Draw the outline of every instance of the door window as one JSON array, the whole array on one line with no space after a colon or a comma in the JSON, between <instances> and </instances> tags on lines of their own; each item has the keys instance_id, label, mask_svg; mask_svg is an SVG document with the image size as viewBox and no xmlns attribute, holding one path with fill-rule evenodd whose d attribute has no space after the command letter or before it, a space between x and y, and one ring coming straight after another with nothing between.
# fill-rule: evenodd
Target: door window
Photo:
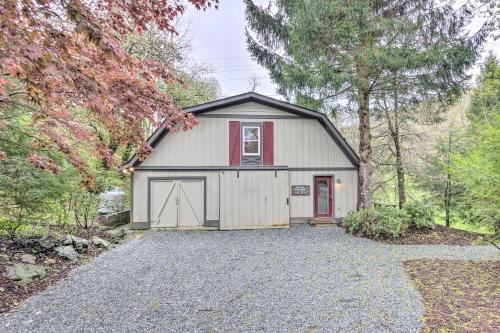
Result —
<instances>
[{"instance_id":1,"label":"door window","mask_svg":"<svg viewBox=\"0 0 500 333\"><path fill-rule=\"evenodd\" d=\"M329 189L328 180L326 179L318 179L317 184L317 191L318 195L317 204L317 213L322 215L326 215L329 214Z\"/></svg>"},{"instance_id":2,"label":"door window","mask_svg":"<svg viewBox=\"0 0 500 333\"><path fill-rule=\"evenodd\" d=\"M314 184L315 182L314 212L315 217L333 217L333 202L332 198L333 194L332 187L332 176L316 176Z\"/></svg>"}]
</instances>

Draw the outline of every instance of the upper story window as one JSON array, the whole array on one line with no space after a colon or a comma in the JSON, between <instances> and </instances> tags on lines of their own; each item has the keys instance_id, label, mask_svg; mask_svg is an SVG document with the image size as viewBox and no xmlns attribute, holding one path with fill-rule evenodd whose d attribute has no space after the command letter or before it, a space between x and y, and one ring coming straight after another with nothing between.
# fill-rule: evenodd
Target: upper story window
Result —
<instances>
[{"instance_id":1,"label":"upper story window","mask_svg":"<svg viewBox=\"0 0 500 333\"><path fill-rule=\"evenodd\" d=\"M261 126L242 126L242 154L245 156L260 156L261 152L260 153L261 141Z\"/></svg>"},{"instance_id":2,"label":"upper story window","mask_svg":"<svg viewBox=\"0 0 500 333\"><path fill-rule=\"evenodd\" d=\"M249 122L229 121L229 165L234 166L269 165L273 165L274 147L273 149L274 136L273 121L255 122Z\"/></svg>"}]
</instances>

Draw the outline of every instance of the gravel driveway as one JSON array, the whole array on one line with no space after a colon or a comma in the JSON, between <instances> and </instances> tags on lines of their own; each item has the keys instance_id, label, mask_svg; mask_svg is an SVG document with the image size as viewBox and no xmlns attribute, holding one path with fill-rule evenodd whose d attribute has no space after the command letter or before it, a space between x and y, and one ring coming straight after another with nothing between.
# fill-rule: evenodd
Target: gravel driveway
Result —
<instances>
[{"instance_id":1,"label":"gravel driveway","mask_svg":"<svg viewBox=\"0 0 500 333\"><path fill-rule=\"evenodd\" d=\"M497 251L493 247L419 246L402 246L386 245L346 235L340 228L332 227L315 228L303 225L287 229L273 230L211 232L151 232L116 248L74 271L67 279L31 298L17 310L0 317L0 332L288 332L417 332L423 309L417 293L411 286L402 269L401 261L412 258L476 259L498 259Z\"/></svg>"}]
</instances>

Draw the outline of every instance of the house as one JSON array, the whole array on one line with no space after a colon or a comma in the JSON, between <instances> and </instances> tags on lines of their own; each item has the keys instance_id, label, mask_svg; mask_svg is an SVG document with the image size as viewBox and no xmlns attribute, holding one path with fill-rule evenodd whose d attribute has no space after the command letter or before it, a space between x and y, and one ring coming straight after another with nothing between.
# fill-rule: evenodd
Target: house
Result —
<instances>
[{"instance_id":1,"label":"house","mask_svg":"<svg viewBox=\"0 0 500 333\"><path fill-rule=\"evenodd\" d=\"M155 150L142 162L135 155L125 166L131 173L131 221L136 228L218 229L222 230L288 227L290 223L303 223L311 220L332 221L344 218L349 211L356 209L357 197L357 180L359 159L354 151L324 114L251 92L187 108L183 111L193 113L200 121L192 130L170 133L161 127L150 137L149 143Z\"/></svg>"}]
</instances>

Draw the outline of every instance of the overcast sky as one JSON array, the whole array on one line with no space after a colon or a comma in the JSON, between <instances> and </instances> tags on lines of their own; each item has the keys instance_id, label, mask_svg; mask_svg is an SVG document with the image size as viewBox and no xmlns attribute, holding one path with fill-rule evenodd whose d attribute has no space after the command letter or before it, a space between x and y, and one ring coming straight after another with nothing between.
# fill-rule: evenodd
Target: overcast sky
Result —
<instances>
[{"instance_id":1,"label":"overcast sky","mask_svg":"<svg viewBox=\"0 0 500 333\"><path fill-rule=\"evenodd\" d=\"M265 70L252 60L246 46L244 6L242 0L219 0L219 10L198 11L192 8L188 9L183 20L188 24L193 46L190 58L195 62L209 65L212 71L209 75L215 78L220 83L222 96L229 96L246 92L251 89L251 78L256 78L258 83L256 91L271 97L278 97L274 87ZM500 40L495 41L491 40L485 49L493 51L500 58ZM266 4L269 0L257 0L255 3Z\"/></svg>"}]
</instances>

